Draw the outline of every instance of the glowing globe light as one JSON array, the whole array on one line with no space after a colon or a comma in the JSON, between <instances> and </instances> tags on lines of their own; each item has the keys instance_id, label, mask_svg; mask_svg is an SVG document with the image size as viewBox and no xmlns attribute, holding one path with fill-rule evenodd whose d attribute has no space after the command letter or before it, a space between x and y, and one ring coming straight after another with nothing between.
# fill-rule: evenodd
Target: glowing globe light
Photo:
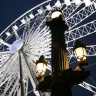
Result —
<instances>
[{"instance_id":1,"label":"glowing globe light","mask_svg":"<svg viewBox=\"0 0 96 96\"><path fill-rule=\"evenodd\" d=\"M36 72L38 76L43 76L45 74L47 63L48 62L44 60L44 56L43 55L38 59L40 60L36 61L36 66L37 64L36 68Z\"/></svg>"},{"instance_id":2,"label":"glowing globe light","mask_svg":"<svg viewBox=\"0 0 96 96\"><path fill-rule=\"evenodd\" d=\"M75 55L77 59L77 61L85 61L86 59L86 49L81 47L77 48L76 48L74 52Z\"/></svg>"},{"instance_id":3,"label":"glowing globe light","mask_svg":"<svg viewBox=\"0 0 96 96\"><path fill-rule=\"evenodd\" d=\"M62 12L61 12L57 10L55 11L53 11L51 15L52 20L54 18L60 17L58 16L62 15Z\"/></svg>"},{"instance_id":4,"label":"glowing globe light","mask_svg":"<svg viewBox=\"0 0 96 96\"><path fill-rule=\"evenodd\" d=\"M11 44L10 51L11 53L15 53L20 50L23 45L23 40L21 39L16 40L12 45Z\"/></svg>"},{"instance_id":5,"label":"glowing globe light","mask_svg":"<svg viewBox=\"0 0 96 96\"><path fill-rule=\"evenodd\" d=\"M76 42L73 49L75 55L78 62L82 61L86 61L86 49L85 45L80 42L81 41L76 41Z\"/></svg>"}]
</instances>

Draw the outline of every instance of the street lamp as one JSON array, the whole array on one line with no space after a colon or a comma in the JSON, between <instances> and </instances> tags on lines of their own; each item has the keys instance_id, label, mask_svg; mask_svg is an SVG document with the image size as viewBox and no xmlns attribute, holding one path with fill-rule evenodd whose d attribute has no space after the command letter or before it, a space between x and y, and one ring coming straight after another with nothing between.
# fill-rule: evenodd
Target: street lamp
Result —
<instances>
[{"instance_id":1,"label":"street lamp","mask_svg":"<svg viewBox=\"0 0 96 96\"><path fill-rule=\"evenodd\" d=\"M88 64L86 58L86 46L82 43L80 42L82 41L77 40L74 45L73 50L75 56L78 62L78 66L74 69L77 70L86 70L82 67L84 66L87 66Z\"/></svg>"},{"instance_id":2,"label":"street lamp","mask_svg":"<svg viewBox=\"0 0 96 96\"><path fill-rule=\"evenodd\" d=\"M62 12L58 10L56 10L52 12L51 17L52 19L57 18L61 15L62 15Z\"/></svg>"},{"instance_id":3,"label":"street lamp","mask_svg":"<svg viewBox=\"0 0 96 96\"><path fill-rule=\"evenodd\" d=\"M86 61L86 46L79 41L76 41L74 46L73 49L75 55L78 62L85 61Z\"/></svg>"},{"instance_id":4,"label":"street lamp","mask_svg":"<svg viewBox=\"0 0 96 96\"><path fill-rule=\"evenodd\" d=\"M44 56L43 55L38 59L40 60L36 61L36 72L39 77L44 75L46 70L47 63L48 62L44 60Z\"/></svg>"},{"instance_id":5,"label":"street lamp","mask_svg":"<svg viewBox=\"0 0 96 96\"><path fill-rule=\"evenodd\" d=\"M82 70L82 67L82 66L77 65L76 67L78 66L81 70L78 70L78 68L75 69L77 70L72 70L72 68L69 68L69 65L68 60L66 47L65 40L64 32L67 30L68 30L68 26L66 25L64 20L62 19L63 15L61 11L59 10L54 10L51 15L51 19L53 20L46 22L46 24L49 28L51 31L52 43L51 50L52 48L51 55L51 71L52 71L51 75L46 76L42 75L43 77L43 79L42 80L38 79L39 81L39 83L36 88L38 91L47 92L51 92L51 96L72 96L71 87L82 82L84 80L90 75L90 72L88 71ZM85 57L86 57L85 53L86 50L84 46L83 47L79 45L77 48L77 46L78 44L76 43L77 44L73 49L76 56L77 60L82 61L86 59ZM37 64L37 68L36 71L38 75L39 73L38 78L41 78L41 74L44 74L45 70L45 68L44 66L46 65L44 58L42 58L44 59L39 62L40 64L37 63L38 61L35 63ZM37 70L39 68L39 64L41 66L42 64L42 67L40 67L40 70ZM79 50L80 53L77 53L79 48ZM41 62L42 61L44 62Z\"/></svg>"}]
</instances>

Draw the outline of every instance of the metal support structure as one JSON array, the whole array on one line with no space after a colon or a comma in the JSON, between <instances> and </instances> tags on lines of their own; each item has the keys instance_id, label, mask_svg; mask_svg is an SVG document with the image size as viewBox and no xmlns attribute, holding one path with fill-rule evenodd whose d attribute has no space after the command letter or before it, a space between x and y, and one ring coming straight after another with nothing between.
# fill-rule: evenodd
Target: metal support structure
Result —
<instances>
[{"instance_id":1,"label":"metal support structure","mask_svg":"<svg viewBox=\"0 0 96 96\"><path fill-rule=\"evenodd\" d=\"M24 84L23 79L23 71L22 66L21 55L21 51L19 51L19 59L20 71L20 79L21 91L21 96L25 96Z\"/></svg>"}]
</instances>

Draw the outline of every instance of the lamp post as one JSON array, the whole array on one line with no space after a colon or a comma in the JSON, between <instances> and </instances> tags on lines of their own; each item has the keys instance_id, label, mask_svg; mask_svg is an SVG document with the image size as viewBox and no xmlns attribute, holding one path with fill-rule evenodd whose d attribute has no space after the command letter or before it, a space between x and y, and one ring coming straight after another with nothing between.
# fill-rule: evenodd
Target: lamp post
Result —
<instances>
[{"instance_id":1,"label":"lamp post","mask_svg":"<svg viewBox=\"0 0 96 96\"><path fill-rule=\"evenodd\" d=\"M47 76L42 75L42 76L38 75L39 84L37 86L37 90L44 92L48 92L49 91L51 92L51 96L72 96L71 88L72 86L82 82L84 80L88 77L90 73L88 72L90 71L86 71L82 70L82 66L77 65L81 70L76 69L75 71L72 71L71 67L70 69L69 67L67 54L65 40L64 33L67 29L68 31L68 26L66 25L64 20L62 19L62 15L63 15L61 11L57 10L56 10L52 12L51 16L52 20L48 22L46 22L46 25L50 28L52 37L52 50L51 54L52 60L51 59L52 74ZM79 54L77 53L78 51L77 49L78 47L74 47L74 52L76 55L77 60L80 60L79 63L82 59L83 64L85 64L85 62L83 62L86 58L84 57L86 57L85 53L85 49L83 47L84 54L83 56L83 54ZM82 46L79 44L79 52L83 50L80 50L81 47L82 49ZM36 63L37 64L37 68L38 68L38 64ZM38 74L38 69L37 72ZM42 78L43 77L43 80Z\"/></svg>"},{"instance_id":2,"label":"lamp post","mask_svg":"<svg viewBox=\"0 0 96 96\"><path fill-rule=\"evenodd\" d=\"M23 71L22 67L21 54L21 49L19 52L19 58L20 70L20 79L19 83L20 81L21 91L21 95L24 96L25 96L24 84L23 77Z\"/></svg>"}]
</instances>

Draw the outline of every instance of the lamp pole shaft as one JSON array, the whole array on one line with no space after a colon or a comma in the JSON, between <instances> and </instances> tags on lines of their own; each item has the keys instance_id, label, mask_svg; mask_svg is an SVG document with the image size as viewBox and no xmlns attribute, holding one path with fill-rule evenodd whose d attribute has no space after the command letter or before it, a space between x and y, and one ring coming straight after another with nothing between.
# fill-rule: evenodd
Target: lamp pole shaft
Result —
<instances>
[{"instance_id":1,"label":"lamp pole shaft","mask_svg":"<svg viewBox=\"0 0 96 96\"><path fill-rule=\"evenodd\" d=\"M21 96L25 96L24 88L23 75L22 65L21 58L21 52L19 50L19 60L20 72L20 79L21 91Z\"/></svg>"},{"instance_id":2,"label":"lamp pole shaft","mask_svg":"<svg viewBox=\"0 0 96 96\"><path fill-rule=\"evenodd\" d=\"M53 21L46 22L46 25L49 26L50 30L51 28L51 32L52 36L51 34L52 38L52 55L51 53L52 60L51 64L52 68L52 73L55 73L66 70L67 69L69 69L68 59L67 55L66 48L65 40L64 33L68 28L68 27L65 23L65 21L63 21L62 16L57 17L59 18L53 19L51 20Z\"/></svg>"},{"instance_id":3,"label":"lamp pole shaft","mask_svg":"<svg viewBox=\"0 0 96 96\"><path fill-rule=\"evenodd\" d=\"M64 33L68 28L68 27L69 26L65 25L65 21L63 21L61 15L59 18L53 19L51 19L53 20L46 23L49 28L51 29L52 43L52 53L51 55L52 59L51 64L52 70L52 74L51 89L51 96L72 96L71 91L71 87L69 83L68 83L66 79L62 78L61 74L64 70L69 69L68 59L66 49L66 47Z\"/></svg>"},{"instance_id":4,"label":"lamp pole shaft","mask_svg":"<svg viewBox=\"0 0 96 96\"><path fill-rule=\"evenodd\" d=\"M55 26L57 27L53 29L52 32L52 72L55 73L62 71L63 71L69 68L67 55L66 51L66 47L64 35L63 28L58 26Z\"/></svg>"}]
</instances>

